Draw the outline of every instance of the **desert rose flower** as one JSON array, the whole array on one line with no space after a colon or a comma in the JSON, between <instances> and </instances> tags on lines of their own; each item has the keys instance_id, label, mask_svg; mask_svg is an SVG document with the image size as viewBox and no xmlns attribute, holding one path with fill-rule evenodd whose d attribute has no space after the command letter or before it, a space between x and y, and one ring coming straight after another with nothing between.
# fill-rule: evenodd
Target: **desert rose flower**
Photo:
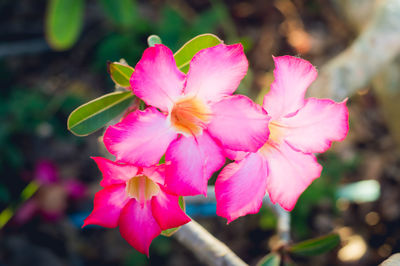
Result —
<instances>
[{"instance_id":1,"label":"desert rose flower","mask_svg":"<svg viewBox=\"0 0 400 266\"><path fill-rule=\"evenodd\" d=\"M248 64L241 44L229 45L222 44L199 51L191 61L187 76L177 68L172 52L165 46L160 44L146 49L130 80L134 94L146 102L150 107L143 111L137 111L130 114L119 123L107 129L104 136L104 142L108 150L116 156L116 160L141 166L150 166L156 164L165 152L166 158L166 188L177 195L187 195L206 194L208 178L217 170L226 162L221 149L241 150L255 152L264 144L268 137L268 125L269 117L265 111L246 97L241 95L232 95L247 72Z\"/></svg>"},{"instance_id":2,"label":"desert rose flower","mask_svg":"<svg viewBox=\"0 0 400 266\"><path fill-rule=\"evenodd\" d=\"M23 203L16 211L13 221L19 225L24 224L38 214L47 221L54 222L58 220L64 216L70 200L77 200L85 197L87 189L85 184L82 183L78 180L72 178L66 179L62 179L55 163L48 160L41 160L36 163L34 172L33 173L33 180L39 187L37 193L31 198Z\"/></svg>"},{"instance_id":3,"label":"desert rose flower","mask_svg":"<svg viewBox=\"0 0 400 266\"><path fill-rule=\"evenodd\" d=\"M236 161L226 166L222 171L216 182L215 189L217 201L217 214L226 218L229 222L241 216L259 211L264 196L267 191L272 202L281 205L284 209L289 211L293 209L301 193L320 175L322 168L312 153L321 153L327 150L331 145L332 141L342 141L348 133L348 112L345 101L338 103L328 99L304 98L307 89L317 76L317 70L307 61L299 58L288 56L274 57L275 67L274 74L275 78L270 91L264 98L263 107L271 117L269 125L269 139L257 152L247 153L230 153Z\"/></svg>"},{"instance_id":4,"label":"desert rose flower","mask_svg":"<svg viewBox=\"0 0 400 266\"><path fill-rule=\"evenodd\" d=\"M99 184L104 188L96 193L94 200L94 208L92 212L85 220L83 226L94 224L110 228L118 226L122 236L127 242L141 253L149 255L149 247L152 240L156 237L164 230L180 226L190 221L190 219L182 210L179 205L179 197L166 192L164 186L164 175L162 166L144 167L138 167L128 164L120 164L101 157L93 157L103 175L103 179Z\"/></svg>"}]
</instances>

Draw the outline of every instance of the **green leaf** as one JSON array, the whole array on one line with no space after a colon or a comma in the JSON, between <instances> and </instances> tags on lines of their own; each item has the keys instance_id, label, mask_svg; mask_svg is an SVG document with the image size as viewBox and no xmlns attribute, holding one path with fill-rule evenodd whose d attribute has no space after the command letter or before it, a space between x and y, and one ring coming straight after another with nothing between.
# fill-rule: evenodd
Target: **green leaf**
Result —
<instances>
[{"instance_id":1,"label":"green leaf","mask_svg":"<svg viewBox=\"0 0 400 266\"><path fill-rule=\"evenodd\" d=\"M165 230L162 231L161 234L168 237L172 236L177 230L179 230L180 227L175 227L177 228L173 228ZM184 198L181 196L179 196L179 204L182 210L185 212L185 205Z\"/></svg>"},{"instance_id":2,"label":"green leaf","mask_svg":"<svg viewBox=\"0 0 400 266\"><path fill-rule=\"evenodd\" d=\"M307 240L293 245L289 248L289 252L296 255L307 256L313 256L325 253L331 250L337 246L340 242L340 238L338 234L334 233L332 233L324 236L312 239Z\"/></svg>"},{"instance_id":3,"label":"green leaf","mask_svg":"<svg viewBox=\"0 0 400 266\"><path fill-rule=\"evenodd\" d=\"M186 43L174 54L174 57L178 68L185 73L187 73L189 69L189 64L194 55L201 50L207 48L215 46L224 42L218 38L218 37L212 34L203 34L197 36Z\"/></svg>"},{"instance_id":4,"label":"green leaf","mask_svg":"<svg viewBox=\"0 0 400 266\"><path fill-rule=\"evenodd\" d=\"M279 266L281 261L281 256L277 253L273 252L268 254L260 260L257 264L257 266Z\"/></svg>"},{"instance_id":5,"label":"green leaf","mask_svg":"<svg viewBox=\"0 0 400 266\"><path fill-rule=\"evenodd\" d=\"M131 0L101 0L100 2L102 5L105 12L109 17L112 21L114 23L119 26L124 27L131 27L135 25L137 20L137 7L135 1Z\"/></svg>"},{"instance_id":6,"label":"green leaf","mask_svg":"<svg viewBox=\"0 0 400 266\"><path fill-rule=\"evenodd\" d=\"M134 96L131 92L127 92L115 92L104 95L81 106L74 110L70 115L67 122L68 128L72 133L78 136L85 136L90 134L103 127L107 123L119 115L128 108L133 100Z\"/></svg>"},{"instance_id":7,"label":"green leaf","mask_svg":"<svg viewBox=\"0 0 400 266\"><path fill-rule=\"evenodd\" d=\"M150 47L156 46L154 45L156 44L162 44L161 38L159 36L155 35L150 35L147 40L149 48Z\"/></svg>"},{"instance_id":8,"label":"green leaf","mask_svg":"<svg viewBox=\"0 0 400 266\"><path fill-rule=\"evenodd\" d=\"M46 18L46 34L47 40L49 44L53 49L58 50L66 50L73 46L77 40L82 28L83 20L84 0L49 0L48 2Z\"/></svg>"},{"instance_id":9,"label":"green leaf","mask_svg":"<svg viewBox=\"0 0 400 266\"><path fill-rule=\"evenodd\" d=\"M129 83L130 78L134 71L134 70L131 66L117 62L108 62L107 65L107 70L115 84L125 88L130 87L130 81Z\"/></svg>"}]
</instances>

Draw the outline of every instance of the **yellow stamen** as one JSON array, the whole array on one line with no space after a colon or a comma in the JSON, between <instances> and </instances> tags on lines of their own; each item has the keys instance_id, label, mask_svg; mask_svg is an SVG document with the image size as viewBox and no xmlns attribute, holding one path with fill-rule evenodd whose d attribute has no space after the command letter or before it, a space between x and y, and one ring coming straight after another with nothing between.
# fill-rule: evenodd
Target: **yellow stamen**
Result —
<instances>
[{"instance_id":1,"label":"yellow stamen","mask_svg":"<svg viewBox=\"0 0 400 266\"><path fill-rule=\"evenodd\" d=\"M184 134L196 135L200 134L210 120L211 118L211 110L200 100L194 97L184 98L174 104L174 106L171 112L171 122L172 126L176 128L180 132Z\"/></svg>"},{"instance_id":2,"label":"yellow stamen","mask_svg":"<svg viewBox=\"0 0 400 266\"><path fill-rule=\"evenodd\" d=\"M139 175L134 177L127 181L126 186L126 191L129 197L137 200L142 203L145 201L149 200L154 196L158 194L160 190L159 186L153 181L146 176L144 175Z\"/></svg>"},{"instance_id":3,"label":"yellow stamen","mask_svg":"<svg viewBox=\"0 0 400 266\"><path fill-rule=\"evenodd\" d=\"M271 149L278 145L282 142L284 135L284 128L285 126L280 124L277 122L270 122L269 125L269 129L270 133L268 141L260 148L260 152L265 155L267 155Z\"/></svg>"}]
</instances>

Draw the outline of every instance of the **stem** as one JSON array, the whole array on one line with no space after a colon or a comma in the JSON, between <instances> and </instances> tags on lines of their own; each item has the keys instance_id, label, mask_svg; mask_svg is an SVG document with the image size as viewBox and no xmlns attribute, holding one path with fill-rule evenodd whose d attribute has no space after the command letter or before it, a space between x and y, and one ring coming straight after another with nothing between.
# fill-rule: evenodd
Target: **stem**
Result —
<instances>
[{"instance_id":1,"label":"stem","mask_svg":"<svg viewBox=\"0 0 400 266\"><path fill-rule=\"evenodd\" d=\"M193 220L187 224L183 225L173 236L182 244L193 252L198 259L202 262L208 265L223 266L237 266L248 265L244 262L223 243L210 234L210 233L199 224Z\"/></svg>"},{"instance_id":2,"label":"stem","mask_svg":"<svg viewBox=\"0 0 400 266\"><path fill-rule=\"evenodd\" d=\"M273 204L270 200L268 196L266 195L263 199L263 204L264 204L269 207L274 211L277 216L278 222L277 227L277 231L279 238L281 241L281 243L285 245L289 243L291 238L290 235L290 212L285 211L284 209L277 204Z\"/></svg>"}]
</instances>

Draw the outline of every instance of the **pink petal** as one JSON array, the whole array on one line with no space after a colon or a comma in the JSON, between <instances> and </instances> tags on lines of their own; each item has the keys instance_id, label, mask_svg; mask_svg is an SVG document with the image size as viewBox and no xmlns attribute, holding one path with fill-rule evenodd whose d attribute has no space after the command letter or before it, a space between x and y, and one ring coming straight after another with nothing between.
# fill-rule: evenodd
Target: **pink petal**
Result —
<instances>
[{"instance_id":1,"label":"pink petal","mask_svg":"<svg viewBox=\"0 0 400 266\"><path fill-rule=\"evenodd\" d=\"M46 160L42 160L37 163L35 167L34 178L34 179L42 185L52 184L58 182L59 178L57 167L52 161Z\"/></svg>"},{"instance_id":2,"label":"pink petal","mask_svg":"<svg viewBox=\"0 0 400 266\"><path fill-rule=\"evenodd\" d=\"M101 186L104 187L116 184L126 183L128 180L136 175L138 171L138 168L132 165L128 164L123 164L117 163L105 158L101 157L90 157L95 161L98 166L99 170L102 172L103 178L100 183Z\"/></svg>"},{"instance_id":3,"label":"pink petal","mask_svg":"<svg viewBox=\"0 0 400 266\"><path fill-rule=\"evenodd\" d=\"M104 135L104 143L109 152L116 156L117 161L125 162L140 166L149 166L157 164L171 142L177 135L173 129L168 124L164 115L154 108L148 108L143 111L137 111L128 115L125 119L113 126L108 127Z\"/></svg>"},{"instance_id":4,"label":"pink petal","mask_svg":"<svg viewBox=\"0 0 400 266\"><path fill-rule=\"evenodd\" d=\"M225 159L219 147L205 130L202 134L196 137L187 137L183 136L179 139L172 142L166 153L166 177L165 184L168 191L178 195L188 196L187 195L207 194L207 180L211 177L212 173L219 169L224 163Z\"/></svg>"},{"instance_id":5,"label":"pink petal","mask_svg":"<svg viewBox=\"0 0 400 266\"><path fill-rule=\"evenodd\" d=\"M320 176L322 168L318 163L315 156L297 151L291 148L287 143L284 142L280 145L271 146L261 152L267 160L269 173L267 183L267 188L270 198L273 203L277 203L285 209L289 211L293 209L296 203L298 198L303 192L312 182L312 181Z\"/></svg>"},{"instance_id":6,"label":"pink petal","mask_svg":"<svg viewBox=\"0 0 400 266\"><path fill-rule=\"evenodd\" d=\"M155 166L142 168L142 173L153 181L163 186L164 186L165 180L165 165L163 164L161 165L157 165Z\"/></svg>"},{"instance_id":7,"label":"pink petal","mask_svg":"<svg viewBox=\"0 0 400 266\"><path fill-rule=\"evenodd\" d=\"M248 67L248 63L241 44L229 45L221 44L216 46L199 51L193 58L190 64L190 68L187 77L187 82L185 90L185 94L190 95L196 95L206 101L216 102L224 96L231 95L237 88L240 82L246 74Z\"/></svg>"},{"instance_id":8,"label":"pink petal","mask_svg":"<svg viewBox=\"0 0 400 266\"><path fill-rule=\"evenodd\" d=\"M68 196L72 199L76 200L84 197L87 191L87 186L83 183L78 180L72 179L68 179L70 180L66 180L63 184L64 187L67 192Z\"/></svg>"},{"instance_id":9,"label":"pink petal","mask_svg":"<svg viewBox=\"0 0 400 266\"><path fill-rule=\"evenodd\" d=\"M158 236L161 232L160 228L153 216L151 209L151 205L150 201L146 201L144 204L140 204L137 200L131 199L126 205L123 209L118 223L121 235L130 245L140 252L149 256L149 247L153 239Z\"/></svg>"},{"instance_id":10,"label":"pink petal","mask_svg":"<svg viewBox=\"0 0 400 266\"><path fill-rule=\"evenodd\" d=\"M30 199L23 203L16 211L13 218L13 221L20 225L24 224L30 220L37 212L39 210L39 206L36 200L32 199Z\"/></svg>"},{"instance_id":11,"label":"pink petal","mask_svg":"<svg viewBox=\"0 0 400 266\"><path fill-rule=\"evenodd\" d=\"M237 151L230 150L228 149L224 149L224 155L231 160L237 161L241 160L248 155L249 152Z\"/></svg>"},{"instance_id":12,"label":"pink petal","mask_svg":"<svg viewBox=\"0 0 400 266\"><path fill-rule=\"evenodd\" d=\"M179 205L179 197L168 193L162 189L156 196L152 198L151 202L152 210L154 217L162 230L164 230L177 227L187 223L191 221L191 220L182 210Z\"/></svg>"},{"instance_id":13,"label":"pink petal","mask_svg":"<svg viewBox=\"0 0 400 266\"><path fill-rule=\"evenodd\" d=\"M342 141L346 136L349 128L348 119L348 111L346 105L346 101L339 103L335 103L334 101L327 99L322 100L313 98L310 98L306 100L304 107L299 110L294 116L287 118L281 119L281 123L285 126L285 140L290 143L293 147L307 153L320 153L326 151L331 145L332 141Z\"/></svg>"},{"instance_id":14,"label":"pink petal","mask_svg":"<svg viewBox=\"0 0 400 266\"><path fill-rule=\"evenodd\" d=\"M94 224L99 225L105 227L112 228L117 226L121 210L129 200L126 194L125 189L125 184L119 184L115 185L109 186L101 190L95 194L94 203L94 207L92 212L84 221L83 227L90 224Z\"/></svg>"},{"instance_id":15,"label":"pink petal","mask_svg":"<svg viewBox=\"0 0 400 266\"><path fill-rule=\"evenodd\" d=\"M131 86L135 95L145 101L149 105L159 108L164 111L167 111L175 99L182 94L185 80L185 74L180 71L177 67L172 53L169 48L161 44L145 49L141 59L136 66L135 70L130 79Z\"/></svg>"},{"instance_id":16,"label":"pink petal","mask_svg":"<svg viewBox=\"0 0 400 266\"><path fill-rule=\"evenodd\" d=\"M249 155L240 161L229 164L222 170L215 184L215 191L217 203L217 215L227 218L229 223L239 217L248 214L257 213L262 205L262 200L266 193L267 179L267 165L264 159L257 153L249 153Z\"/></svg>"},{"instance_id":17,"label":"pink petal","mask_svg":"<svg viewBox=\"0 0 400 266\"><path fill-rule=\"evenodd\" d=\"M317 76L317 71L308 61L298 58L290 56L283 56L279 57L274 57L275 67L276 67L274 71L275 81L272 83L270 92L265 95L263 106L265 110L267 110L269 115L275 120L281 117L289 115L295 112L303 106L305 93L309 85L314 81Z\"/></svg>"},{"instance_id":18,"label":"pink petal","mask_svg":"<svg viewBox=\"0 0 400 266\"><path fill-rule=\"evenodd\" d=\"M241 95L233 95L225 98L219 102L215 103L212 107L213 116L208 128L210 135L219 140L223 147L232 150L249 151L256 152L267 140L269 135L269 131L268 127L269 117L265 111L258 105L245 96Z\"/></svg>"}]
</instances>

